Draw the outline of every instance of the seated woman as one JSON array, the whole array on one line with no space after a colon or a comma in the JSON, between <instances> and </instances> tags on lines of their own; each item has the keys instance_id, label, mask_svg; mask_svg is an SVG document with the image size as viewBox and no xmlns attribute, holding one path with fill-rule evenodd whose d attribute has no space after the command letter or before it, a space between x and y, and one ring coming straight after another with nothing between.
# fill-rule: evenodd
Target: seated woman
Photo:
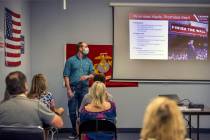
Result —
<instances>
[{"instance_id":1,"label":"seated woman","mask_svg":"<svg viewBox=\"0 0 210 140\"><path fill-rule=\"evenodd\" d=\"M172 100L164 97L157 97L150 103L146 109L144 117L143 126L141 133L141 139L144 140L185 140L186 133L186 129L184 121L183 116L175 101Z\"/></svg>"},{"instance_id":2,"label":"seated woman","mask_svg":"<svg viewBox=\"0 0 210 140\"><path fill-rule=\"evenodd\" d=\"M34 76L32 80L31 89L28 95L28 98L35 99L37 99L44 103L46 106L56 113L56 114L61 115L64 113L64 109L62 107L58 108L55 107L55 99L53 97L52 93L48 91L47 82L47 81L44 75L42 74L38 74L34 75Z\"/></svg>"},{"instance_id":3,"label":"seated woman","mask_svg":"<svg viewBox=\"0 0 210 140\"><path fill-rule=\"evenodd\" d=\"M32 80L31 89L28 95L28 98L33 99L37 99L44 103L45 105L58 115L60 115L60 116L64 113L64 109L62 107L58 108L55 107L55 99L53 97L52 93L48 91L48 88L47 81L44 75L42 74L35 74ZM53 128L47 125L43 124L44 125L45 133L45 139L47 140L48 138L49 131L50 129L52 133Z\"/></svg>"},{"instance_id":4,"label":"seated woman","mask_svg":"<svg viewBox=\"0 0 210 140\"><path fill-rule=\"evenodd\" d=\"M79 109L80 112L82 108L86 105L90 103L92 99L91 100L91 96L89 92L88 94L85 95L82 101ZM100 73L99 74L95 74L93 80L93 82L98 81L99 81L105 84L106 86L106 79L104 74ZM106 100L113 101L113 98L111 94L107 91L106 92Z\"/></svg>"},{"instance_id":5,"label":"seated woman","mask_svg":"<svg viewBox=\"0 0 210 140\"><path fill-rule=\"evenodd\" d=\"M81 123L88 120L103 119L109 120L115 123L116 117L116 108L114 103L110 101L107 100L106 88L104 83L97 81L96 82L95 81L90 89L90 90L91 102L81 109L80 114L80 123ZM84 140L99 140L97 139L104 140L112 140L114 139L114 135L112 134L104 133L100 133L94 132L96 133L88 133L83 135L82 138Z\"/></svg>"}]
</instances>

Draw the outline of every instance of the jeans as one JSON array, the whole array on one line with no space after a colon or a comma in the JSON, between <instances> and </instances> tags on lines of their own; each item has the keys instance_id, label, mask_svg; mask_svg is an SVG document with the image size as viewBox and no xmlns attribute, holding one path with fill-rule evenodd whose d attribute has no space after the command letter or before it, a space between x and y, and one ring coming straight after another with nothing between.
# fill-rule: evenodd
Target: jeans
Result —
<instances>
[{"instance_id":1,"label":"jeans","mask_svg":"<svg viewBox=\"0 0 210 140\"><path fill-rule=\"evenodd\" d=\"M76 134L76 124L77 118L79 115L79 108L81 104L82 100L86 93L87 95L88 91L88 85L76 84L78 85L73 85L71 86L72 90L72 91L74 94L74 96L70 98L69 97L68 103L69 115L72 126L73 132L73 134Z\"/></svg>"}]
</instances>

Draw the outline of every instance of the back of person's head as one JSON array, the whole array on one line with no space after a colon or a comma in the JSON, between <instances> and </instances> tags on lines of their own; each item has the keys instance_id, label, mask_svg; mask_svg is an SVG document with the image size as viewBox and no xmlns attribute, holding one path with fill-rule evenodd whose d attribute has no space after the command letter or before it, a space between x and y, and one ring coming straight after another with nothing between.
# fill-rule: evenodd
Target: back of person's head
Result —
<instances>
[{"instance_id":1,"label":"back of person's head","mask_svg":"<svg viewBox=\"0 0 210 140\"><path fill-rule=\"evenodd\" d=\"M105 83L106 81L105 75L102 73L98 73L100 74L95 74L94 77L93 81L94 80L95 81L99 81Z\"/></svg>"},{"instance_id":2,"label":"back of person's head","mask_svg":"<svg viewBox=\"0 0 210 140\"><path fill-rule=\"evenodd\" d=\"M5 80L6 86L6 91L11 95L18 95L24 93L26 93L28 89L26 76L21 72L19 71L14 71L16 72L12 72L8 74Z\"/></svg>"},{"instance_id":3,"label":"back of person's head","mask_svg":"<svg viewBox=\"0 0 210 140\"><path fill-rule=\"evenodd\" d=\"M30 92L28 95L29 98L39 98L47 89L47 81L44 75L42 74L38 74L34 75L34 76L32 80Z\"/></svg>"},{"instance_id":4,"label":"back of person's head","mask_svg":"<svg viewBox=\"0 0 210 140\"><path fill-rule=\"evenodd\" d=\"M141 132L141 136L142 140L154 139L157 140L185 140L186 130L184 121L183 116L176 103L176 102L170 99L163 97L157 97L150 103L146 109L144 117L143 126L143 128Z\"/></svg>"},{"instance_id":5,"label":"back of person's head","mask_svg":"<svg viewBox=\"0 0 210 140\"><path fill-rule=\"evenodd\" d=\"M95 81L91 87L90 90L90 95L92 99L92 101L96 106L101 108L102 106L103 108L103 104L107 97L106 91L106 87L105 84L99 81Z\"/></svg>"}]
</instances>

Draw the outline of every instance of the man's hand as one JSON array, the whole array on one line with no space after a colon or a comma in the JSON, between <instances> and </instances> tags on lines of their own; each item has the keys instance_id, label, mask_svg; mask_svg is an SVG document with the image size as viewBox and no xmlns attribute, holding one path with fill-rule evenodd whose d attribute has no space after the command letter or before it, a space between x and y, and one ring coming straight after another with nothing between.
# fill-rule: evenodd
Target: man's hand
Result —
<instances>
[{"instance_id":1,"label":"man's hand","mask_svg":"<svg viewBox=\"0 0 210 140\"><path fill-rule=\"evenodd\" d=\"M71 89L67 89L67 96L70 98L72 98L74 95Z\"/></svg>"},{"instance_id":2,"label":"man's hand","mask_svg":"<svg viewBox=\"0 0 210 140\"><path fill-rule=\"evenodd\" d=\"M84 75L80 77L80 81L83 81L88 79L89 77L89 75Z\"/></svg>"}]
</instances>

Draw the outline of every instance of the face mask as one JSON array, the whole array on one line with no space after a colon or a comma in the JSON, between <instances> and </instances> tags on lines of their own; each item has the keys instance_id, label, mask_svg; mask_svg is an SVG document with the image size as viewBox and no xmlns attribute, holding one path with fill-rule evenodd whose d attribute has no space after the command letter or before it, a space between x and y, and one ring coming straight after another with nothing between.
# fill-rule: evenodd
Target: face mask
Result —
<instances>
[{"instance_id":1,"label":"face mask","mask_svg":"<svg viewBox=\"0 0 210 140\"><path fill-rule=\"evenodd\" d=\"M89 48L84 48L86 49L83 49L82 53L85 55L87 55L89 52Z\"/></svg>"}]
</instances>

